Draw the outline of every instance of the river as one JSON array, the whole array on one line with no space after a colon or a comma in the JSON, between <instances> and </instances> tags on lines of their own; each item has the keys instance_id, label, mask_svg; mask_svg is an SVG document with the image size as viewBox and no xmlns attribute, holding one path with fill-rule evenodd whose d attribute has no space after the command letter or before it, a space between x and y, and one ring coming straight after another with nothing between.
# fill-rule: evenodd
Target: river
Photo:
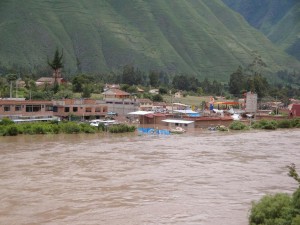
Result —
<instances>
[{"instance_id":1,"label":"river","mask_svg":"<svg viewBox=\"0 0 300 225\"><path fill-rule=\"evenodd\" d=\"M300 130L229 132L214 132L202 131L181 135L161 136L115 135L108 134L102 135L55 135L0 137L0 224L11 225L15 224L22 225L60 225L64 224L87 225L110 224L114 225L127 224L134 225L147 224L244 225L248 225L248 216L252 201L260 199L263 195L279 192L292 193L297 187L297 183L287 175L287 165L293 162L300 172Z\"/></svg>"}]
</instances>

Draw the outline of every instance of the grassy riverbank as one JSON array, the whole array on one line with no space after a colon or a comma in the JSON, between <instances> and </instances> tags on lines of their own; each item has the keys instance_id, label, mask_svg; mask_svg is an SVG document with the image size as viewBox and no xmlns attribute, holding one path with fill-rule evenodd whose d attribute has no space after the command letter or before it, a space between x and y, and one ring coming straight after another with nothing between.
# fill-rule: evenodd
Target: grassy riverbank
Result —
<instances>
[{"instance_id":1,"label":"grassy riverbank","mask_svg":"<svg viewBox=\"0 0 300 225\"><path fill-rule=\"evenodd\" d=\"M15 136L21 134L27 134L31 135L36 134L55 134L64 133L68 134L85 133L99 133L103 132L118 133L133 132L136 130L135 126L131 126L123 124L118 125L114 125L109 127L99 125L98 127L91 126L85 123L67 122L45 122L23 123L17 124L7 119L3 119L0 123L0 136Z\"/></svg>"}]
</instances>

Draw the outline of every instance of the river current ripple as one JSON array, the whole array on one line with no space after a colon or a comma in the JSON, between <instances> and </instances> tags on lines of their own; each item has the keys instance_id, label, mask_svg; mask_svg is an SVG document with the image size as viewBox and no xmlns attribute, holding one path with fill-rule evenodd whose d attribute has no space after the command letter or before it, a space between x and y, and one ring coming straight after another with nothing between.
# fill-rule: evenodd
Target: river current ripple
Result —
<instances>
[{"instance_id":1,"label":"river current ripple","mask_svg":"<svg viewBox=\"0 0 300 225\"><path fill-rule=\"evenodd\" d=\"M277 131L252 131L240 133L198 132L189 134L166 136L108 135L60 135L0 137L0 224L11 225L38 225L42 224L53 225L71 224L75 225L122 224L160 224L247 225L251 202L260 199L263 195L280 192L291 193L297 188L297 183L287 175L287 165L293 162L300 170L300 130L279 130Z\"/></svg>"}]
</instances>

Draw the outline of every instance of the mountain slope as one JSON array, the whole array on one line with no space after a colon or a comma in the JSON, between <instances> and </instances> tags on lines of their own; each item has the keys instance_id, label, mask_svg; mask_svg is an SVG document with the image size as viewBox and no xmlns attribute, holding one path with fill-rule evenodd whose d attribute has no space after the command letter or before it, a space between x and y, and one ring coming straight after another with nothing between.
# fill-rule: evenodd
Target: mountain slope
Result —
<instances>
[{"instance_id":1,"label":"mountain slope","mask_svg":"<svg viewBox=\"0 0 300 225\"><path fill-rule=\"evenodd\" d=\"M263 0L265 1L257 0L223 0L227 5L241 14L250 24L263 32L269 39L295 57L300 60L300 53L299 49L300 43L300 2L297 0L288 0L284 1L280 0Z\"/></svg>"},{"instance_id":2,"label":"mountain slope","mask_svg":"<svg viewBox=\"0 0 300 225\"><path fill-rule=\"evenodd\" d=\"M127 64L133 64L143 70L156 69L172 72L194 73L199 77L209 77L226 81L230 73L240 65L247 65L252 62L256 55L261 56L264 62L268 65L267 70L271 72L283 69L300 69L300 63L290 57L271 43L268 39L246 23L242 17L223 4L221 0L192 0L188 1L176 0L153 0L149 1L137 0L93 0L89 1L79 0L75 1L67 0L30 0L26 1L10 0L1 0L0 5L0 64L5 67L15 66L28 68L34 72L39 67L46 67L47 57L52 58L56 48L63 48L64 52L65 71L69 73L84 72L102 72L114 69L118 69Z\"/></svg>"}]
</instances>

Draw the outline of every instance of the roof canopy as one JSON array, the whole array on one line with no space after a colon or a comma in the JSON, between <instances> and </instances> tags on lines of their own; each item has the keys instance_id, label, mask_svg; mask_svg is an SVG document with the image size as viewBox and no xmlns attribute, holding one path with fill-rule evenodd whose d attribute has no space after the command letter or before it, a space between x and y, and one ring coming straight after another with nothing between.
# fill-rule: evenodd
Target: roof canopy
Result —
<instances>
[{"instance_id":1,"label":"roof canopy","mask_svg":"<svg viewBox=\"0 0 300 225\"><path fill-rule=\"evenodd\" d=\"M233 101L229 102L216 102L213 104L219 104L232 105L238 105L241 103L237 102L231 102Z\"/></svg>"},{"instance_id":2,"label":"roof canopy","mask_svg":"<svg viewBox=\"0 0 300 225\"><path fill-rule=\"evenodd\" d=\"M152 114L155 112L151 111L137 111L128 113L130 115L143 115Z\"/></svg>"},{"instance_id":3,"label":"roof canopy","mask_svg":"<svg viewBox=\"0 0 300 225\"><path fill-rule=\"evenodd\" d=\"M186 114L194 114L198 113L198 112L191 110L174 110L174 112L176 112Z\"/></svg>"},{"instance_id":4,"label":"roof canopy","mask_svg":"<svg viewBox=\"0 0 300 225\"><path fill-rule=\"evenodd\" d=\"M161 120L164 122L171 123L186 124L190 124L194 122L195 121L183 120L177 120L171 119L167 119L165 120Z\"/></svg>"}]
</instances>

